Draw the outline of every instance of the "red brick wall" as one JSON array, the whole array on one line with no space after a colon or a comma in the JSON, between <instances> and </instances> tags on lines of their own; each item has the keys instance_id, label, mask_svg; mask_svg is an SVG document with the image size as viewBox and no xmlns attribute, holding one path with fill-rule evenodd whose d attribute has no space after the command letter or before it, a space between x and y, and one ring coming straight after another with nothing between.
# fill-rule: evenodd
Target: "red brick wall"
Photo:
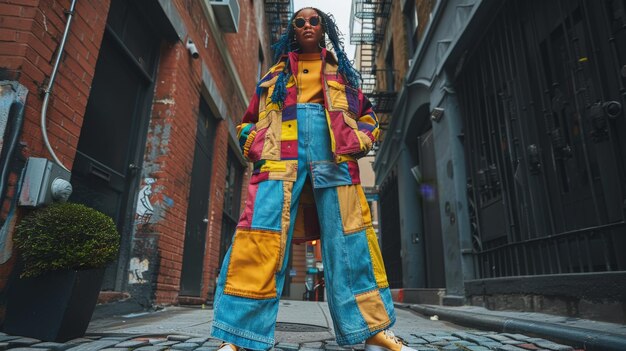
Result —
<instances>
[{"instance_id":1,"label":"red brick wall","mask_svg":"<svg viewBox=\"0 0 626 351\"><path fill-rule=\"evenodd\" d=\"M227 108L226 120L217 122L210 189L211 194L204 266L202 297L211 297L218 266L224 186L228 145L228 117L237 124L247 106L227 71L220 50L228 49L245 90L245 99L252 95L256 83L259 43L268 44L260 4L255 1L240 1L241 15L238 34L220 33L227 47L219 47L199 1L172 0L200 54L200 59L193 60L181 41L162 44L143 167L149 170L141 176L157 178L157 186L151 200L163 210L159 222L136 227L133 240L133 253L155 250L155 276L149 276L150 299L159 304L176 303L178 299L191 171L193 162L194 141L202 81L202 64L206 65ZM62 35L66 21L65 11L70 7L70 0L0 0L0 79L19 80L29 91L21 140L28 156L49 156L42 141L39 117L42 101L41 92L50 75L55 51ZM109 8L110 0L82 0L77 2L76 13L48 110L48 131L50 141L62 162L69 168L73 162ZM0 289L6 284L6 278L12 267L10 262L0 267ZM161 132L168 127L169 133Z\"/></svg>"},{"instance_id":2,"label":"red brick wall","mask_svg":"<svg viewBox=\"0 0 626 351\"><path fill-rule=\"evenodd\" d=\"M146 152L146 162L159 172L147 176L158 178L157 183L162 187L155 200L159 201L158 196L168 196L176 204L165 212L165 216L152 228L159 236L159 248L160 256L155 298L155 302L165 304L177 302L181 275L186 216L195 144L196 126L202 81L202 63L210 71L218 90L228 109L228 116L219 116L217 111L213 111L217 116L227 118L218 122L213 149L213 160L210 189L211 193L208 214L209 222L205 250L202 296L211 298L218 267L223 207L223 198L228 150L228 117L238 124L247 106L246 101L242 101L238 92L238 86L230 77L226 69L226 63L219 51L226 49L219 46L209 26L200 2L176 1L174 4L181 16L192 40L198 48L201 59L193 60L182 43L167 45L162 49L155 93L150 132L171 125L172 131L167 141L168 153L154 160L149 159L150 151ZM254 91L258 64L259 33L256 28L266 24L257 22L252 1L240 1L241 14L238 34L222 34L237 71L246 91L244 95L248 99ZM148 147L159 137L149 132ZM157 146L164 141L158 139Z\"/></svg>"},{"instance_id":3,"label":"red brick wall","mask_svg":"<svg viewBox=\"0 0 626 351\"><path fill-rule=\"evenodd\" d=\"M26 101L24 120L21 137L21 152L24 157L33 156L50 157L44 145L39 122L43 99L41 93L46 86L51 73L57 47L61 39L67 18L64 12L70 8L70 0L0 0L0 80L16 80L27 88L29 92ZM83 115L85 110L106 18L109 5L109 0L82 0L77 2L76 12L65 48L63 58L58 71L47 113L48 137L58 156L67 168L71 168L77 145ZM0 295L3 294L15 257L0 266ZM9 183L8 192L14 192L19 170L14 171ZM8 201L14 201L10 195L1 207L8 208ZM6 218L7 211L3 211L2 219ZM1 313L0 320L4 319Z\"/></svg>"}]
</instances>

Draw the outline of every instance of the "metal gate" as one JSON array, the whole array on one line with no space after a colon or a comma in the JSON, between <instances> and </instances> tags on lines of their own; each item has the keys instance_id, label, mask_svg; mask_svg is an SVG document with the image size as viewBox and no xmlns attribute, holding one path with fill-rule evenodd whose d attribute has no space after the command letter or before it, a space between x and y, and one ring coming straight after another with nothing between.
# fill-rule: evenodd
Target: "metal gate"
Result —
<instances>
[{"instance_id":1,"label":"metal gate","mask_svg":"<svg viewBox=\"0 0 626 351\"><path fill-rule=\"evenodd\" d=\"M559 0L543 1L510 0L504 2L480 43L470 53L457 82L464 117L469 198L478 276L483 278L509 276L625 270L626 227L624 223L626 132L623 109L626 93L626 1Z\"/></svg>"}]
</instances>

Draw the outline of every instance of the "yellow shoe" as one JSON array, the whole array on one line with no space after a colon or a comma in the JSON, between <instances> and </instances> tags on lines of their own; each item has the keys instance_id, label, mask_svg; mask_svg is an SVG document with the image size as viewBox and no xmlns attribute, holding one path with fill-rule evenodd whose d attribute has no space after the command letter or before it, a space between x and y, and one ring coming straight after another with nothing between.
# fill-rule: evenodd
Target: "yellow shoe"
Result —
<instances>
[{"instance_id":1,"label":"yellow shoe","mask_svg":"<svg viewBox=\"0 0 626 351\"><path fill-rule=\"evenodd\" d=\"M395 336L390 330L385 330L378 333L366 340L365 345L365 351L417 351L413 349L406 346L403 340Z\"/></svg>"},{"instance_id":2,"label":"yellow shoe","mask_svg":"<svg viewBox=\"0 0 626 351\"><path fill-rule=\"evenodd\" d=\"M221 344L219 349L217 350L220 351L240 351L244 349L242 348L240 348L233 344L227 343L226 344L225 342Z\"/></svg>"}]
</instances>

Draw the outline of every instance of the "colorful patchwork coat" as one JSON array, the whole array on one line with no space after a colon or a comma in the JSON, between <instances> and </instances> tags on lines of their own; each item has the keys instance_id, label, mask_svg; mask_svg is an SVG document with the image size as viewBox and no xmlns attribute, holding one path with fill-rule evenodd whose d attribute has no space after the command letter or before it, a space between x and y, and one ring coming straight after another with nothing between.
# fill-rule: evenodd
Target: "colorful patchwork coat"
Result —
<instances>
[{"instance_id":1,"label":"colorful patchwork coat","mask_svg":"<svg viewBox=\"0 0 626 351\"><path fill-rule=\"evenodd\" d=\"M254 184L270 179L276 180L295 181L297 173L298 155L297 124L293 123L296 119L298 88L296 80L298 69L298 53L290 52L279 60L260 81L240 124L237 127L238 138L245 158L254 164L254 170L249 183ZM335 165L324 165L324 172L338 172L346 174L345 184L360 184L360 180L357 159L367 154L378 137L379 133L378 120L369 101L360 90L348 85L346 80L338 71L338 61L331 52L323 49L321 53L322 65L321 76L325 110L330 132L331 150L335 158ZM312 239L319 236L318 229L315 225L317 219L311 191L305 186L301 199L294 235L294 242ZM272 102L271 97L279 74L284 68L288 59L290 63L291 75L286 85L287 94L282 106Z\"/></svg>"}]
</instances>

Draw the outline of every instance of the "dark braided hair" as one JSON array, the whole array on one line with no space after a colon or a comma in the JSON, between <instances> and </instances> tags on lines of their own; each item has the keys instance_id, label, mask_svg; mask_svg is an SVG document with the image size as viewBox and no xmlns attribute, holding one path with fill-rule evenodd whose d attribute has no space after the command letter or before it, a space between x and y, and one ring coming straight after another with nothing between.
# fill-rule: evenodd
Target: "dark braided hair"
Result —
<instances>
[{"instance_id":1,"label":"dark braided hair","mask_svg":"<svg viewBox=\"0 0 626 351\"><path fill-rule=\"evenodd\" d=\"M292 24L299 12L305 9L311 9L317 12L321 19L321 23L323 31L323 35L319 45L326 48L326 38L327 36L337 56L338 62L338 72L344 76L350 86L358 89L361 79L361 75L352 65L345 52L342 34L336 25L333 14L327 14L316 8L310 7L306 7L296 11L291 17L287 29L276 43L272 45L276 61L283 55L285 55L292 51L296 51L301 50L295 38L295 31ZM289 60L287 60L284 69L280 72L275 85L271 100L281 106L286 96L286 84L290 78Z\"/></svg>"}]
</instances>

